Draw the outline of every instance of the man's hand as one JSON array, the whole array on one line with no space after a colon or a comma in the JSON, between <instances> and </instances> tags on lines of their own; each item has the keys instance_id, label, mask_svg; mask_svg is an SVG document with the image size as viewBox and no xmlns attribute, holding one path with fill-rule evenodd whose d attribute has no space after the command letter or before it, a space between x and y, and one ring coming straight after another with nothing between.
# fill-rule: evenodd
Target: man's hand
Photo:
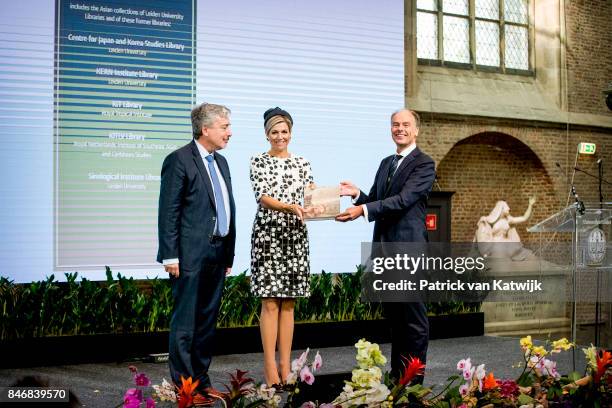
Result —
<instances>
[{"instance_id":1,"label":"man's hand","mask_svg":"<svg viewBox=\"0 0 612 408\"><path fill-rule=\"evenodd\" d=\"M337 215L335 218L336 221L343 222L351 221L356 219L363 215L363 210L362 206L355 206L348 208L342 213Z\"/></svg>"},{"instance_id":2,"label":"man's hand","mask_svg":"<svg viewBox=\"0 0 612 408\"><path fill-rule=\"evenodd\" d=\"M179 264L177 263L173 263L175 264L170 264L164 265L164 267L165 271L169 273L172 276L176 278L180 277L179 276Z\"/></svg>"},{"instance_id":3,"label":"man's hand","mask_svg":"<svg viewBox=\"0 0 612 408\"><path fill-rule=\"evenodd\" d=\"M350 196L354 199L358 197L360 193L360 191L352 182L348 181L341 181L340 184L340 196Z\"/></svg>"},{"instance_id":4,"label":"man's hand","mask_svg":"<svg viewBox=\"0 0 612 408\"><path fill-rule=\"evenodd\" d=\"M231 267L227 267L225 273L226 276L229 276L231 273L232 269Z\"/></svg>"}]
</instances>

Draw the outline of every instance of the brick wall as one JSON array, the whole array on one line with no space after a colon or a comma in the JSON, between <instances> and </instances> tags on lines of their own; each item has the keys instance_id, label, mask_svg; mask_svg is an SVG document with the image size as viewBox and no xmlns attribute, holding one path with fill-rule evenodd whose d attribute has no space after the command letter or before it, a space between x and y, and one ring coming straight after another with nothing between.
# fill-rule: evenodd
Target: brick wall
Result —
<instances>
[{"instance_id":1,"label":"brick wall","mask_svg":"<svg viewBox=\"0 0 612 408\"><path fill-rule=\"evenodd\" d=\"M576 112L612 115L605 104L602 92L612 80L612 34L611 30L612 12L612 2L608 0L565 0L566 8L568 91L568 101L570 111Z\"/></svg>"},{"instance_id":2,"label":"brick wall","mask_svg":"<svg viewBox=\"0 0 612 408\"><path fill-rule=\"evenodd\" d=\"M566 206L571 173L567 169L574 166L576 147L579 142L596 142L602 155L578 157L577 166L591 173L597 174L597 159L604 156L604 171L608 178L612 178L612 160L605 160L612 151L612 132L589 130L572 130L534 125L529 123L505 123L491 119L443 118L434 118L424 114L421 130L418 140L419 146L436 160L439 187L445 191L454 191L452 218L452 241L465 242L473 239L477 221L481 216L488 215L498 200L507 200L514 216L521 216L527 207L529 197L535 195L538 199L530 220L516 229L525 241L539 239L525 231L527 227L548 217ZM586 201L598 202L597 181L583 174L576 173L574 183L581 198ZM604 197L612 201L612 187L604 186Z\"/></svg>"}]
</instances>

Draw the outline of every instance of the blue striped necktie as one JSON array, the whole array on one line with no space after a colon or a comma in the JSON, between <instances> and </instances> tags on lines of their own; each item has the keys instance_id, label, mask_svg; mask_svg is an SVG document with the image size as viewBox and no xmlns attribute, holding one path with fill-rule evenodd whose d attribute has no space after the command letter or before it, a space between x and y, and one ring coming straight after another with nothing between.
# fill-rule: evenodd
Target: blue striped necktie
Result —
<instances>
[{"instance_id":1,"label":"blue striped necktie","mask_svg":"<svg viewBox=\"0 0 612 408\"><path fill-rule=\"evenodd\" d=\"M216 209L217 211L217 226L216 235L220 236L224 236L228 234L227 216L224 203L222 190L221 186L214 164L214 158L212 154L205 157L208 163L208 167L212 182L214 191Z\"/></svg>"}]
</instances>

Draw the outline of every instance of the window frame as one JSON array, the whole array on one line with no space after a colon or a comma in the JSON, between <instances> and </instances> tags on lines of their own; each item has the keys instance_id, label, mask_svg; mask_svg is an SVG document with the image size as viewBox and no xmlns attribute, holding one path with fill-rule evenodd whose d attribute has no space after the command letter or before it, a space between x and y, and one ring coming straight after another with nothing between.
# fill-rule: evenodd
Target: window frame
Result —
<instances>
[{"instance_id":1,"label":"window frame","mask_svg":"<svg viewBox=\"0 0 612 408\"><path fill-rule=\"evenodd\" d=\"M424 9L419 9L415 3L416 20L418 13L426 13L436 15L437 27L437 49L438 59L418 58L418 42L415 50L418 65L435 66L515 75L535 76L534 68L533 31L533 9L534 1L527 0L527 23L517 23L504 20L504 0L499 0L499 19L493 19L476 16L475 0L468 0L468 15L462 15L443 11L443 0L435 0L437 7L436 11ZM444 34L443 29L445 16L462 18L468 20L468 34L470 63L463 63L444 60ZM499 30L499 52L500 66L481 65L476 63L476 21L493 22L498 24ZM528 69L506 68L505 63L505 29L506 25L527 28L527 49ZM415 32L419 29L415 23Z\"/></svg>"}]
</instances>

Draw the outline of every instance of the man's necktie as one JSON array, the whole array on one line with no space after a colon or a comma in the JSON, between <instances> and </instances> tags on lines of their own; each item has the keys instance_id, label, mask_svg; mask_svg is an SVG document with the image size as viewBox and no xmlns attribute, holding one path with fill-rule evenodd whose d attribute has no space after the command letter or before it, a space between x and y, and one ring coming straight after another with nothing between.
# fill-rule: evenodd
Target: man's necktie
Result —
<instances>
[{"instance_id":1,"label":"man's necktie","mask_svg":"<svg viewBox=\"0 0 612 408\"><path fill-rule=\"evenodd\" d=\"M399 160L403 157L402 156L396 154L393 159L390 167L389 170L386 182L385 192L388 192L393 176L397 169Z\"/></svg>"},{"instance_id":2,"label":"man's necktie","mask_svg":"<svg viewBox=\"0 0 612 408\"><path fill-rule=\"evenodd\" d=\"M216 234L220 236L224 236L228 234L227 216L224 203L222 190L221 186L214 164L214 159L213 155L207 155L206 159L208 163L208 167L213 186L215 199L215 203L217 212L217 229Z\"/></svg>"}]
</instances>

